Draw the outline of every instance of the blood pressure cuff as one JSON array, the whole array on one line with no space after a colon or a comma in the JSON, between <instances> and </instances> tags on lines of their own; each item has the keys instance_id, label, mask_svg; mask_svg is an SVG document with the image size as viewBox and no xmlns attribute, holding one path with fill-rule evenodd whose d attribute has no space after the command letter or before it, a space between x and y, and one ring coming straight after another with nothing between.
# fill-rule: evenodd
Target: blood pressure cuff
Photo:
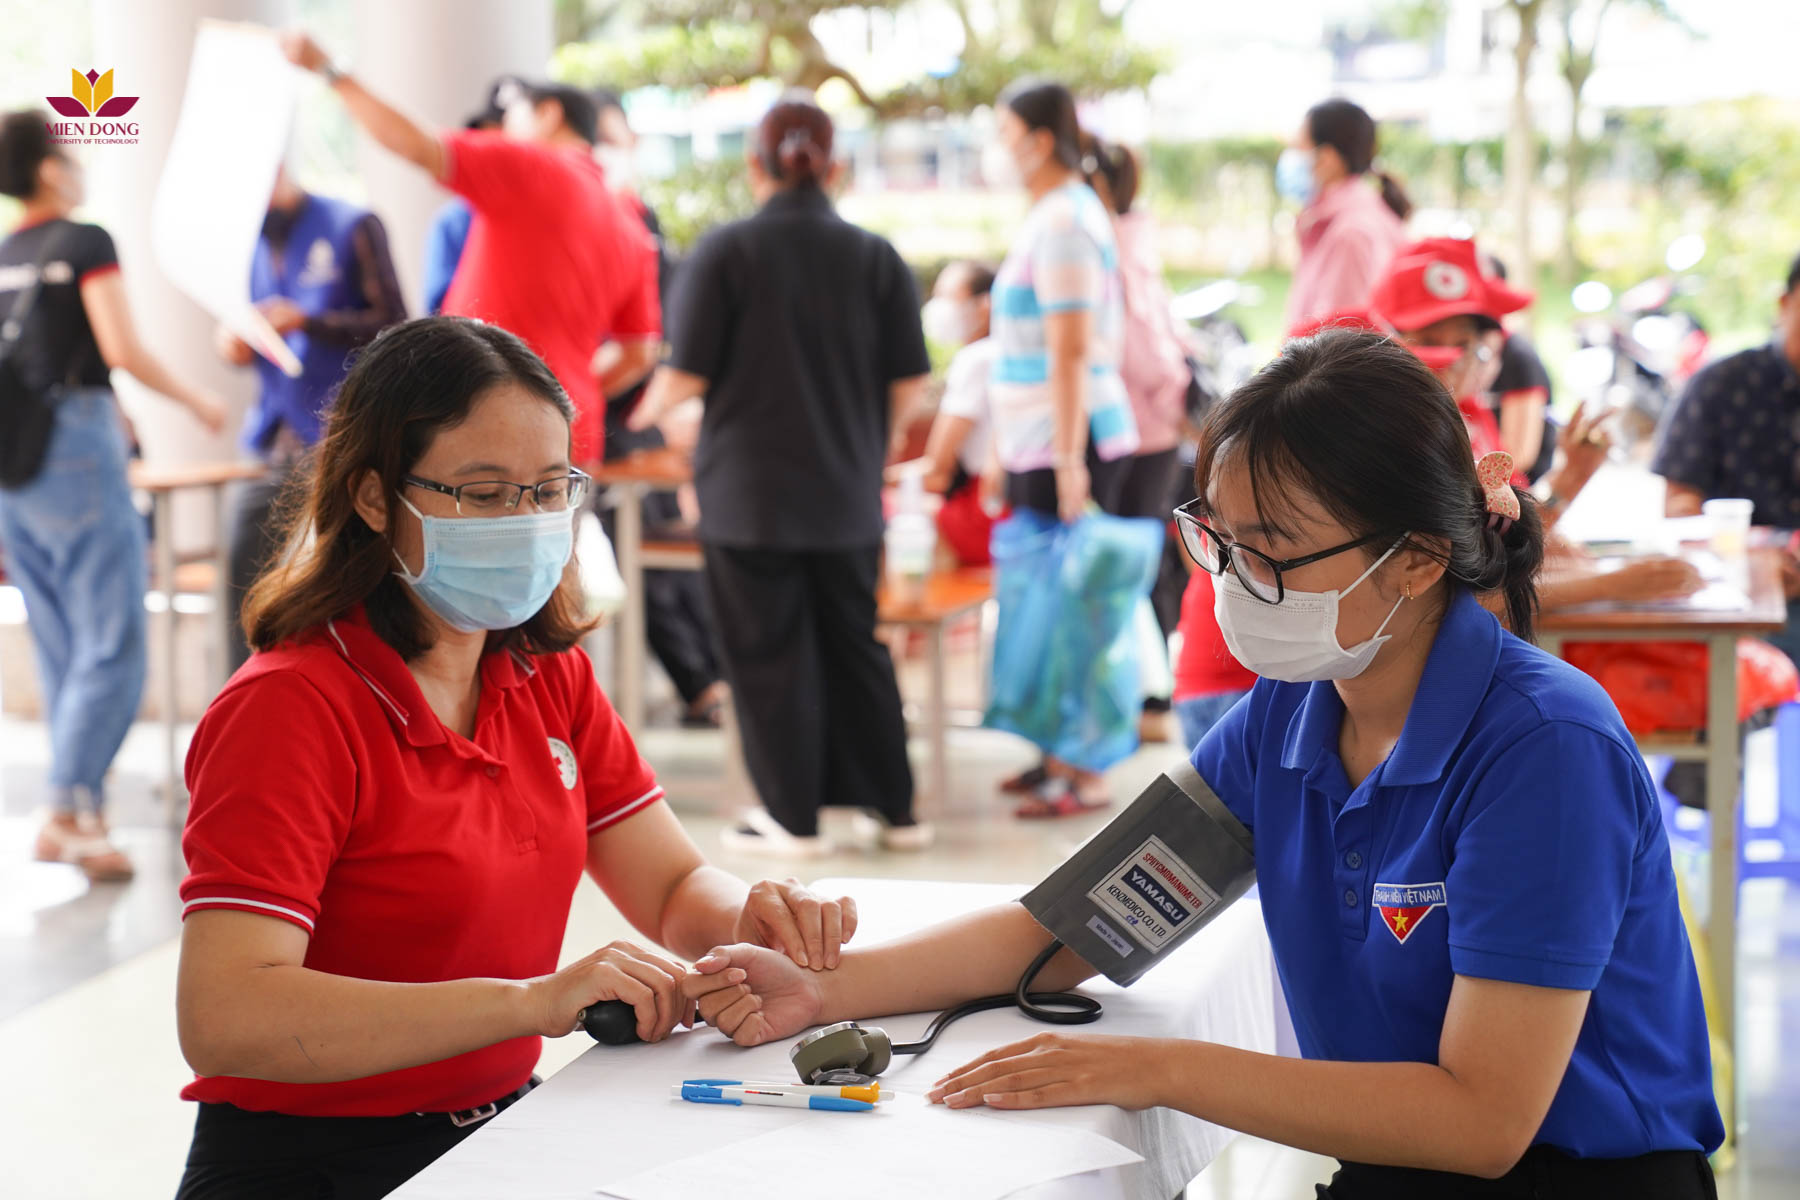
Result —
<instances>
[{"instance_id":1,"label":"blood pressure cuff","mask_svg":"<svg viewBox=\"0 0 1800 1200\"><path fill-rule=\"evenodd\" d=\"M1119 985L1131 984L1248 890L1255 880L1253 838L1190 764L1183 762L1159 777L1123 812L1021 900L1034 918L1082 959Z\"/></svg>"}]
</instances>

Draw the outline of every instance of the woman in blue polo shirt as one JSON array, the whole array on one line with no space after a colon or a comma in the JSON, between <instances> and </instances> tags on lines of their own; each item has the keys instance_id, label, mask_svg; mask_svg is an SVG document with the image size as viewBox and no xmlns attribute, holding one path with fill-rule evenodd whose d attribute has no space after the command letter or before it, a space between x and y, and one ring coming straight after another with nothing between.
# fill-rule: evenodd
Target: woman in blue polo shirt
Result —
<instances>
[{"instance_id":1,"label":"woman in blue polo shirt","mask_svg":"<svg viewBox=\"0 0 1800 1200\"><path fill-rule=\"evenodd\" d=\"M1505 484L1483 486L1453 400L1409 351L1372 333L1336 331L1298 342L1209 415L1198 459L1199 498L1181 518L1190 553L1220 577L1216 607L1227 643L1261 681L1194 751L1193 764L1255 837L1261 904L1304 1059L1286 1059L1202 1042L1048 1033L999 1049L946 1075L931 1096L951 1106L1167 1105L1226 1126L1343 1160L1325 1196L1711 1197L1707 1158L1724 1136L1712 1093L1706 1024L1656 799L1640 758L1612 704L1593 681L1503 629L1477 598L1500 593L1514 630L1530 632L1543 531L1530 499ZM805 974L762 950L737 945L702 958L690 993L726 968L748 969L760 1009L724 989L700 1011L746 1045L789 1034L813 1022L922 1010L1009 989L1048 938L1020 906L1008 904L899 943L846 954L838 971ZM1039 988L1066 988L1094 972L1065 950L1040 977Z\"/></svg>"}]
</instances>

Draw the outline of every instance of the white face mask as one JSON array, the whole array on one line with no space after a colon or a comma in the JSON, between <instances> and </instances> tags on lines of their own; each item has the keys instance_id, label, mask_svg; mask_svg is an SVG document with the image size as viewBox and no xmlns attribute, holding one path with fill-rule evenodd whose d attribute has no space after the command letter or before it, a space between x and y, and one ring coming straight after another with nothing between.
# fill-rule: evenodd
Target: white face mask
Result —
<instances>
[{"instance_id":1,"label":"white face mask","mask_svg":"<svg viewBox=\"0 0 1800 1200\"><path fill-rule=\"evenodd\" d=\"M1286 590L1281 603L1274 606L1252 595L1231 571L1219 577L1215 591L1215 616L1230 653L1247 669L1260 676L1283 682L1305 682L1354 678L1362 673L1391 636L1382 636L1405 597L1398 601L1372 637L1346 650L1336 638L1340 599L1355 589L1400 547L1398 541L1347 588L1319 593Z\"/></svg>"},{"instance_id":2,"label":"white face mask","mask_svg":"<svg viewBox=\"0 0 1800 1200\"><path fill-rule=\"evenodd\" d=\"M974 304L968 301L933 296L924 304L921 316L923 330L930 341L944 345L962 346L972 339L979 323Z\"/></svg>"},{"instance_id":3,"label":"white face mask","mask_svg":"<svg viewBox=\"0 0 1800 1200\"><path fill-rule=\"evenodd\" d=\"M1024 177L1011 150L998 140L990 140L984 145L981 156L981 171L983 180L989 188L997 190L1018 190L1024 187Z\"/></svg>"}]
</instances>

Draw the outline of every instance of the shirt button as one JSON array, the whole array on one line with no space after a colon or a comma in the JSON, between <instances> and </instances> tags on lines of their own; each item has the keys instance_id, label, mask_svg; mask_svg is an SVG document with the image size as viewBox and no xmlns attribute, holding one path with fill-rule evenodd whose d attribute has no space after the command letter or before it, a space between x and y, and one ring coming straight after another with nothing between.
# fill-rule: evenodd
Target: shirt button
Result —
<instances>
[{"instance_id":1,"label":"shirt button","mask_svg":"<svg viewBox=\"0 0 1800 1200\"><path fill-rule=\"evenodd\" d=\"M1347 867L1353 870L1360 869L1363 860L1359 852L1352 850L1345 855L1345 862Z\"/></svg>"},{"instance_id":2,"label":"shirt button","mask_svg":"<svg viewBox=\"0 0 1800 1200\"><path fill-rule=\"evenodd\" d=\"M1347 908L1355 908L1358 904L1359 900L1358 893L1353 889L1346 889L1344 893L1344 902Z\"/></svg>"},{"instance_id":3,"label":"shirt button","mask_svg":"<svg viewBox=\"0 0 1800 1200\"><path fill-rule=\"evenodd\" d=\"M498 778L499 770L497 766L489 765L485 770L486 776L490 779Z\"/></svg>"}]
</instances>

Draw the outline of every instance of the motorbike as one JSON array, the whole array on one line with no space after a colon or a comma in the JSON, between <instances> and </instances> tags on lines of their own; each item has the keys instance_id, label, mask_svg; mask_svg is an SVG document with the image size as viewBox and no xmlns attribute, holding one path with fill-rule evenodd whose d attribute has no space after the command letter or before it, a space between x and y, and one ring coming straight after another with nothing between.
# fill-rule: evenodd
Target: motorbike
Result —
<instances>
[{"instance_id":1,"label":"motorbike","mask_svg":"<svg viewBox=\"0 0 1800 1200\"><path fill-rule=\"evenodd\" d=\"M1705 242L1697 235L1686 235L1670 245L1665 256L1666 272L1642 281L1616 297L1605 283L1593 279L1576 286L1571 298L1578 313L1586 314L1576 325L1578 348L1568 365L1568 378L1581 399L1618 409L1618 440L1627 455L1648 447L1674 399L1708 359L1711 338L1702 321L1683 301L1697 291L1702 280L1692 272L1705 254Z\"/></svg>"},{"instance_id":2,"label":"motorbike","mask_svg":"<svg viewBox=\"0 0 1800 1200\"><path fill-rule=\"evenodd\" d=\"M1188 392L1187 419L1197 427L1207 408L1249 378L1257 366L1256 352L1231 310L1238 303L1255 303L1258 298L1256 287L1226 277L1174 296L1170 307L1177 321L1187 327L1188 357L1194 381Z\"/></svg>"}]
</instances>

